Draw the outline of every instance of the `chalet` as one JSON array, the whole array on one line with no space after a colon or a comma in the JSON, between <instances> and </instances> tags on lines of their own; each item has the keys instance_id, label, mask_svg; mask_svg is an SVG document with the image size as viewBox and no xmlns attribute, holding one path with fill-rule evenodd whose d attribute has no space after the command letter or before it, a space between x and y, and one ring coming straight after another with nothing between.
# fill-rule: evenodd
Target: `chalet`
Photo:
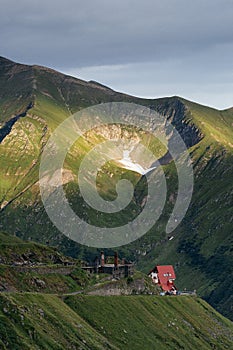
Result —
<instances>
[{"instance_id":1,"label":"chalet","mask_svg":"<svg viewBox=\"0 0 233 350\"><path fill-rule=\"evenodd\" d=\"M116 252L115 251L114 258L114 262L112 263L108 263L105 258L104 253L105 252L101 252L100 257L96 257L94 261L94 264L90 266L86 266L82 267L82 269L90 273L95 273L99 274L101 273L108 274L112 275L113 278L118 278L118 279L126 277L131 276L134 274L134 264L131 262L127 261L124 259L120 260L118 257L118 253Z\"/></svg>"},{"instance_id":2,"label":"chalet","mask_svg":"<svg viewBox=\"0 0 233 350\"><path fill-rule=\"evenodd\" d=\"M174 296L177 292L177 289L174 283L176 277L173 266L171 265L157 265L150 271L148 275L152 278L153 283L154 283L161 287L164 292L170 294L174 294Z\"/></svg>"}]
</instances>

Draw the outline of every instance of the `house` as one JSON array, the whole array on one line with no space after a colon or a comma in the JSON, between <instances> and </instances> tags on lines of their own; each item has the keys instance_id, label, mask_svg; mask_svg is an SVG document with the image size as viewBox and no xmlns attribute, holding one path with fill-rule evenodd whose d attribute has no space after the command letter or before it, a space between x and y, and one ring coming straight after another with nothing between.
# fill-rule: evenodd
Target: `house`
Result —
<instances>
[{"instance_id":1,"label":"house","mask_svg":"<svg viewBox=\"0 0 233 350\"><path fill-rule=\"evenodd\" d=\"M174 283L176 277L173 266L171 265L157 265L150 271L148 275L152 278L153 283L154 283L161 287L164 292L170 294L174 294L174 296L177 292L177 289Z\"/></svg>"},{"instance_id":2,"label":"house","mask_svg":"<svg viewBox=\"0 0 233 350\"><path fill-rule=\"evenodd\" d=\"M94 261L94 264L90 266L86 266L82 267L82 269L90 273L95 273L99 274L101 273L108 274L112 275L113 278L117 278L118 279L126 277L131 276L134 274L134 264L131 262L129 262L124 259L120 260L118 257L118 253L116 252L115 251L114 257L107 257L114 262L112 263L108 263L107 259L105 259L104 252L101 252L99 257L97 256Z\"/></svg>"}]
</instances>

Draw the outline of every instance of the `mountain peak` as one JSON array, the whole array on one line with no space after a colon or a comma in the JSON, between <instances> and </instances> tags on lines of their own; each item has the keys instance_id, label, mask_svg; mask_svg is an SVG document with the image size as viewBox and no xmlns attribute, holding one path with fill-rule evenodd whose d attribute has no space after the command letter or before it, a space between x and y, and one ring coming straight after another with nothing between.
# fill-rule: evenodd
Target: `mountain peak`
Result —
<instances>
[{"instance_id":1,"label":"mountain peak","mask_svg":"<svg viewBox=\"0 0 233 350\"><path fill-rule=\"evenodd\" d=\"M0 64L11 64L11 65L16 63L11 60L2 56L0 56Z\"/></svg>"}]
</instances>

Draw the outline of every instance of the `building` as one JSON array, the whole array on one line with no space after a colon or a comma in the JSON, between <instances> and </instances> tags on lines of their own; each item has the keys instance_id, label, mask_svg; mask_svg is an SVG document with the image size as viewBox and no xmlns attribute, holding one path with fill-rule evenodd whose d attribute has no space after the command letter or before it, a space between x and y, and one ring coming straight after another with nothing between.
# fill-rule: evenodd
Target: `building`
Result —
<instances>
[{"instance_id":1,"label":"building","mask_svg":"<svg viewBox=\"0 0 233 350\"><path fill-rule=\"evenodd\" d=\"M174 294L174 296L177 292L177 289L174 283L176 277L173 266L171 265L157 265L150 271L148 275L152 278L153 283L154 283L161 287L164 292L170 294Z\"/></svg>"},{"instance_id":2,"label":"building","mask_svg":"<svg viewBox=\"0 0 233 350\"><path fill-rule=\"evenodd\" d=\"M124 259L120 260L118 257L118 253L116 251L114 255L113 263L108 263L105 258L104 253L105 252L101 252L99 257L97 256L94 261L94 264L91 266L86 266L82 267L82 269L90 273L95 273L99 274L101 273L108 274L112 275L113 278L117 278L118 279L126 277L131 276L134 274L134 264L131 262L129 262Z\"/></svg>"}]
</instances>

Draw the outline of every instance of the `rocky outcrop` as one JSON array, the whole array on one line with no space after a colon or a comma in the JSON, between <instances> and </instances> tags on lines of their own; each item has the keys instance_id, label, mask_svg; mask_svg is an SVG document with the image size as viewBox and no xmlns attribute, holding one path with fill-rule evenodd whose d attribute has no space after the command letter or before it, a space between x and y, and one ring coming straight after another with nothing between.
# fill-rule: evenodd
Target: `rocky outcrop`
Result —
<instances>
[{"instance_id":1,"label":"rocky outcrop","mask_svg":"<svg viewBox=\"0 0 233 350\"><path fill-rule=\"evenodd\" d=\"M193 146L199 142L200 142L203 137L202 133L192 121L189 115L189 111L185 104L177 97L170 99L164 99L161 101L157 101L159 102L154 105L149 106L155 110L162 115L175 126L176 130L178 131L182 138L188 148Z\"/></svg>"},{"instance_id":2,"label":"rocky outcrop","mask_svg":"<svg viewBox=\"0 0 233 350\"><path fill-rule=\"evenodd\" d=\"M129 279L123 279L118 281L114 280L104 284L101 284L94 286L94 289L87 292L87 294L92 295L106 296L117 295L142 295L140 294L146 295L159 294L159 292L158 288L154 285L153 285L148 281L144 278L137 278L135 279L131 277L127 278Z\"/></svg>"},{"instance_id":3,"label":"rocky outcrop","mask_svg":"<svg viewBox=\"0 0 233 350\"><path fill-rule=\"evenodd\" d=\"M5 123L1 129L0 127L0 144L4 139L11 131L14 125L19 119L27 116L28 111L32 108L33 108L33 102L31 102L26 108L26 110L19 114L15 116Z\"/></svg>"}]
</instances>

